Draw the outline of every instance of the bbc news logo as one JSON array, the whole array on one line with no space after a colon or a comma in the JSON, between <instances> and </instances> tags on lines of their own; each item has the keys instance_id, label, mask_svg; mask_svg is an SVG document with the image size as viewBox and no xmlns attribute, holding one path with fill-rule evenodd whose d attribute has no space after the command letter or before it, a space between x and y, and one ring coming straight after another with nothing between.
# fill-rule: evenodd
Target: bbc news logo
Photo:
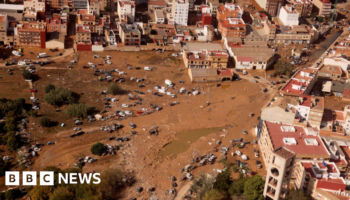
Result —
<instances>
[{"instance_id":1,"label":"bbc news logo","mask_svg":"<svg viewBox=\"0 0 350 200\"><path fill-rule=\"evenodd\" d=\"M58 184L83 184L85 183L90 184L92 180L93 185L94 184L99 184L101 181L100 177L100 173L91 173L87 174L75 173L58 173ZM33 186L37 185L37 178L39 178L39 185L46 186L53 186L54 184L54 172L52 171L41 171L39 177L37 177L37 172L35 171L23 171L22 174L22 185L25 186ZM20 184L20 172L18 171L6 171L5 174L5 185L10 186L19 186Z\"/></svg>"}]
</instances>

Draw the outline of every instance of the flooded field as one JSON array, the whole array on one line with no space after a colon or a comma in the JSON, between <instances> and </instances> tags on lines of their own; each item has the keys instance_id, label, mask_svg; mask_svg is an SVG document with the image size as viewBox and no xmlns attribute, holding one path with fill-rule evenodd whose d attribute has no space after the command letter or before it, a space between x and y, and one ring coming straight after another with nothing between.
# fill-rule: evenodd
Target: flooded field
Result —
<instances>
[{"instance_id":1,"label":"flooded field","mask_svg":"<svg viewBox=\"0 0 350 200\"><path fill-rule=\"evenodd\" d=\"M172 154L176 155L181 153L187 151L192 143L197 141L200 137L206 136L210 134L215 132L220 131L226 127L217 127L219 128L201 129L192 130L180 133L177 137L178 139L165 146L163 150L160 153L161 156L167 156Z\"/></svg>"}]
</instances>

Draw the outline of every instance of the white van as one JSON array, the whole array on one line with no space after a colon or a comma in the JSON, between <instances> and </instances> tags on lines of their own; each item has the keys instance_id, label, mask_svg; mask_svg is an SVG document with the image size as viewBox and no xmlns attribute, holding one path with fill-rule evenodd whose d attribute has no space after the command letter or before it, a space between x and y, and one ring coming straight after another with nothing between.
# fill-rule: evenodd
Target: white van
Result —
<instances>
[{"instance_id":1,"label":"white van","mask_svg":"<svg viewBox=\"0 0 350 200\"><path fill-rule=\"evenodd\" d=\"M173 85L172 81L171 81L167 79L166 78L165 83L166 85L172 87Z\"/></svg>"},{"instance_id":2,"label":"white van","mask_svg":"<svg viewBox=\"0 0 350 200\"><path fill-rule=\"evenodd\" d=\"M36 57L40 58L44 58L47 57L46 53L38 53L40 54Z\"/></svg>"}]
</instances>

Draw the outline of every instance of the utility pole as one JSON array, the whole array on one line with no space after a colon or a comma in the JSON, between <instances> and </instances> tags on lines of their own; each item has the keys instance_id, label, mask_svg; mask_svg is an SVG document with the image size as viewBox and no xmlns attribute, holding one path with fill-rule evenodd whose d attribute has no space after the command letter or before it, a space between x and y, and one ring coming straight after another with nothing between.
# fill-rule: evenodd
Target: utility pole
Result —
<instances>
[{"instance_id":1,"label":"utility pole","mask_svg":"<svg viewBox=\"0 0 350 200\"><path fill-rule=\"evenodd\" d=\"M337 5L338 1L339 0L336 0L335 3L335 4L332 14L330 26L332 27L334 19L334 17Z\"/></svg>"}]
</instances>

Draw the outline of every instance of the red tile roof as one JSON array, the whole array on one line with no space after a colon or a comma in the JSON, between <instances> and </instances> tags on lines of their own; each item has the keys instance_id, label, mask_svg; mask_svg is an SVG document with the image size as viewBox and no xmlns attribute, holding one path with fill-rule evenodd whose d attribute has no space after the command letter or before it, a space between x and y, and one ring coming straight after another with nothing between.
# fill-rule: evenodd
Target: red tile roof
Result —
<instances>
[{"instance_id":1,"label":"red tile roof","mask_svg":"<svg viewBox=\"0 0 350 200\"><path fill-rule=\"evenodd\" d=\"M333 113L335 114L333 116L335 120L340 121L344 121L344 112L342 111L336 111L336 109Z\"/></svg>"},{"instance_id":2,"label":"red tile roof","mask_svg":"<svg viewBox=\"0 0 350 200\"><path fill-rule=\"evenodd\" d=\"M308 84L297 81L299 80L292 79L291 81L287 82L283 89L282 90L282 91L287 93L288 90L288 93L299 94L301 94L305 91L303 90L297 90L292 88L293 85L300 85L298 86L302 85L303 87L307 87Z\"/></svg>"},{"instance_id":3,"label":"red tile roof","mask_svg":"<svg viewBox=\"0 0 350 200\"><path fill-rule=\"evenodd\" d=\"M300 126L295 126L293 127L297 130L295 132L291 132L287 131L283 132L281 128L283 126L288 126L290 125L271 123L273 122L265 122L273 145L273 148L276 149L282 146L283 146L299 155L316 155L329 156L329 154L319 137L320 136L316 136L306 135L304 128ZM287 145L284 143L283 138L294 138L298 144L294 145ZM304 139L316 139L318 145L308 145L306 144Z\"/></svg>"},{"instance_id":4,"label":"red tile roof","mask_svg":"<svg viewBox=\"0 0 350 200\"><path fill-rule=\"evenodd\" d=\"M346 190L346 185L343 181L342 179L330 179L328 180L319 180L316 187L317 188L329 190L332 190L337 191L342 190L342 191Z\"/></svg>"},{"instance_id":5,"label":"red tile roof","mask_svg":"<svg viewBox=\"0 0 350 200\"><path fill-rule=\"evenodd\" d=\"M233 75L232 71L228 69L226 70L218 70L218 75Z\"/></svg>"},{"instance_id":6,"label":"red tile roof","mask_svg":"<svg viewBox=\"0 0 350 200\"><path fill-rule=\"evenodd\" d=\"M253 60L251 56L238 56L236 57L238 62L253 62Z\"/></svg>"}]
</instances>

